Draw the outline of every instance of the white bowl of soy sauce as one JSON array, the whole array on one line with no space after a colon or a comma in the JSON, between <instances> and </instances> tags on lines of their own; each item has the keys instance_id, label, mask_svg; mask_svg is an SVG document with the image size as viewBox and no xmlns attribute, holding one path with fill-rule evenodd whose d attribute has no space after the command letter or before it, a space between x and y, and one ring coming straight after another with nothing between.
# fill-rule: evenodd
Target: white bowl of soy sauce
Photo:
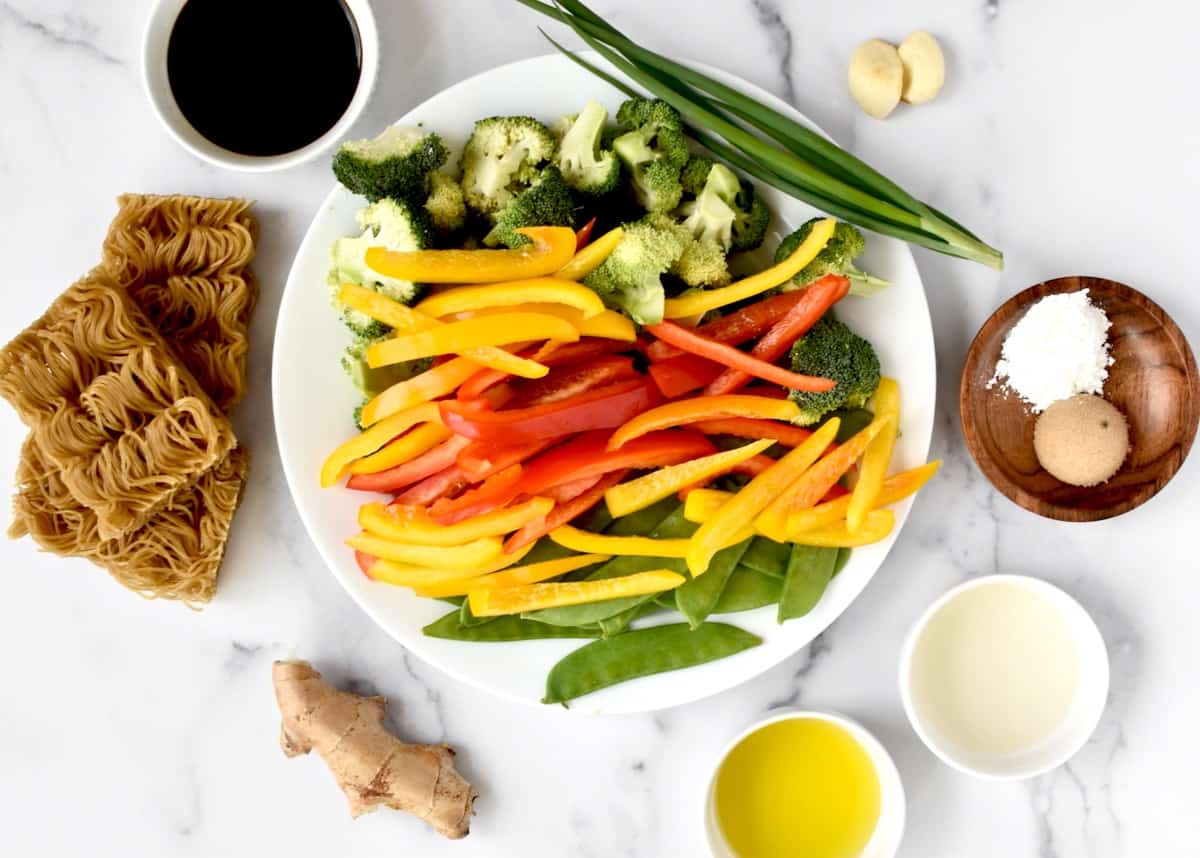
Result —
<instances>
[{"instance_id":1,"label":"white bowl of soy sauce","mask_svg":"<svg viewBox=\"0 0 1200 858\"><path fill-rule=\"evenodd\" d=\"M369 2L362 0L159 0L150 16L143 40L143 81L148 98L166 129L184 148L205 161L234 170L262 172L287 168L311 159L341 140L366 105L377 77L379 51L378 34Z\"/></svg>"}]
</instances>

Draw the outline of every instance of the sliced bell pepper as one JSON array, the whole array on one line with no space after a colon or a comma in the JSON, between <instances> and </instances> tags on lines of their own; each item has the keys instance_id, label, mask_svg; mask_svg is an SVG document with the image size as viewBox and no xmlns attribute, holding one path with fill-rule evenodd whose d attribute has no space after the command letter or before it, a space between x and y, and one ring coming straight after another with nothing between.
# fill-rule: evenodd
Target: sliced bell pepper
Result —
<instances>
[{"instance_id":1,"label":"sliced bell pepper","mask_svg":"<svg viewBox=\"0 0 1200 858\"><path fill-rule=\"evenodd\" d=\"M423 545L410 542L400 542L362 531L346 541L349 546L382 559L438 568L469 568L483 564L495 559L502 553L502 542L494 536L477 539L473 541L455 545Z\"/></svg>"},{"instance_id":2,"label":"sliced bell pepper","mask_svg":"<svg viewBox=\"0 0 1200 858\"><path fill-rule=\"evenodd\" d=\"M539 496L548 497L554 500L558 504L565 503L577 497L592 488L602 477L595 477L589 476L579 479L575 479L550 487L539 493Z\"/></svg>"},{"instance_id":3,"label":"sliced bell pepper","mask_svg":"<svg viewBox=\"0 0 1200 858\"><path fill-rule=\"evenodd\" d=\"M373 580L394 585L423 589L452 581L459 581L472 576L481 577L504 569L517 563L534 547L529 546L522 551L506 555L502 554L488 562L469 567L431 567L386 560L377 560L366 573Z\"/></svg>"},{"instance_id":4,"label":"sliced bell pepper","mask_svg":"<svg viewBox=\"0 0 1200 858\"><path fill-rule=\"evenodd\" d=\"M576 233L568 227L538 227L519 228L517 232L531 239L531 243L515 249L499 250L466 250L458 249L397 252L381 247L368 248L365 256L366 264L375 271L393 278L423 283L474 283L497 282L549 275L566 265L575 254Z\"/></svg>"},{"instance_id":5,"label":"sliced bell pepper","mask_svg":"<svg viewBox=\"0 0 1200 858\"><path fill-rule=\"evenodd\" d=\"M796 447L813 434L811 430L772 420L741 417L725 417L699 421L693 424L694 428L708 435L727 435L749 439L774 438L776 442L788 447Z\"/></svg>"},{"instance_id":6,"label":"sliced bell pepper","mask_svg":"<svg viewBox=\"0 0 1200 858\"><path fill-rule=\"evenodd\" d=\"M847 517L851 497L845 495L804 510L789 513L787 524L788 538L811 530L832 528ZM941 462L937 460L892 476L885 479L873 503L873 509L887 506L917 492L939 469Z\"/></svg>"},{"instance_id":7,"label":"sliced bell pepper","mask_svg":"<svg viewBox=\"0 0 1200 858\"><path fill-rule=\"evenodd\" d=\"M428 403L395 413L369 427L358 435L338 446L323 463L320 476L320 483L323 488L335 484L356 460L374 453L384 447L390 441L414 426L423 423L441 423L441 417L436 404Z\"/></svg>"},{"instance_id":8,"label":"sliced bell pepper","mask_svg":"<svg viewBox=\"0 0 1200 858\"><path fill-rule=\"evenodd\" d=\"M378 559L373 556L361 551L354 551L356 563L364 575L369 575L369 571L371 567Z\"/></svg>"},{"instance_id":9,"label":"sliced bell pepper","mask_svg":"<svg viewBox=\"0 0 1200 858\"><path fill-rule=\"evenodd\" d=\"M700 524L707 522L727 503L731 500L735 493L712 489L698 488L691 491L684 502L684 517L689 521Z\"/></svg>"},{"instance_id":10,"label":"sliced bell pepper","mask_svg":"<svg viewBox=\"0 0 1200 858\"><path fill-rule=\"evenodd\" d=\"M804 299L804 290L799 290L771 296L700 325L694 329L698 334L728 345L736 346L759 337L784 316L791 308ZM647 349L647 358L657 362L686 354L687 353L665 342L655 341ZM687 325L681 318L678 323Z\"/></svg>"},{"instance_id":11,"label":"sliced bell pepper","mask_svg":"<svg viewBox=\"0 0 1200 858\"><path fill-rule=\"evenodd\" d=\"M841 548L859 547L881 541L889 535L894 527L895 517L892 509L879 509L868 512L858 530L851 532L844 523L828 528L810 530L796 536L795 541L799 544L822 547Z\"/></svg>"},{"instance_id":12,"label":"sliced bell pepper","mask_svg":"<svg viewBox=\"0 0 1200 858\"><path fill-rule=\"evenodd\" d=\"M459 357L433 367L409 379L398 382L376 396L364 406L360 416L363 425L369 427L391 415L446 395L452 392L461 384L481 369L479 365L465 358Z\"/></svg>"},{"instance_id":13,"label":"sliced bell pepper","mask_svg":"<svg viewBox=\"0 0 1200 858\"><path fill-rule=\"evenodd\" d=\"M654 406L658 399L657 391L649 381L634 379L594 389L568 399L550 404L491 412L477 412L456 401L442 401L440 405L444 425L460 435L475 440L501 441L515 443L548 440L583 431L617 427L638 413Z\"/></svg>"},{"instance_id":14,"label":"sliced bell pepper","mask_svg":"<svg viewBox=\"0 0 1200 858\"><path fill-rule=\"evenodd\" d=\"M424 597L442 598L467 594L471 589L491 589L543 582L579 569L605 562L610 559L611 555L585 554L564 557L542 562L513 567L494 573L451 581L418 590L417 594Z\"/></svg>"},{"instance_id":15,"label":"sliced bell pepper","mask_svg":"<svg viewBox=\"0 0 1200 858\"><path fill-rule=\"evenodd\" d=\"M831 418L806 441L783 456L775 465L753 479L730 499L713 517L701 525L691 538L686 556L689 569L694 577L705 572L713 556L720 550L733 542L732 538L743 533L751 522L801 474L805 472L817 459L836 435L839 424L838 418Z\"/></svg>"},{"instance_id":16,"label":"sliced bell pepper","mask_svg":"<svg viewBox=\"0 0 1200 858\"><path fill-rule=\"evenodd\" d=\"M629 441L649 432L715 418L741 416L787 421L799 417L799 407L791 400L778 400L746 395L704 396L667 403L640 414L621 426L611 437L608 444L609 449L618 449Z\"/></svg>"},{"instance_id":17,"label":"sliced bell pepper","mask_svg":"<svg viewBox=\"0 0 1200 858\"><path fill-rule=\"evenodd\" d=\"M862 526L868 512L876 507L876 498L882 487L890 462L897 434L900 411L900 396L898 384L893 378L883 378L874 395L874 412L877 417L888 417L892 418L879 432L866 448L846 517L847 530L855 534Z\"/></svg>"},{"instance_id":18,"label":"sliced bell pepper","mask_svg":"<svg viewBox=\"0 0 1200 858\"><path fill-rule=\"evenodd\" d=\"M605 306L597 293L575 281L552 277L542 277L483 285L458 287L444 290L422 301L416 307L414 311L435 318L487 308L516 306L536 302L569 307L578 310L585 319L604 312Z\"/></svg>"},{"instance_id":19,"label":"sliced bell pepper","mask_svg":"<svg viewBox=\"0 0 1200 858\"><path fill-rule=\"evenodd\" d=\"M487 478L478 486L453 499L441 498L430 507L429 512L432 518L444 525L450 525L488 512L502 505L513 497L513 492L522 475L522 466L518 463L504 469Z\"/></svg>"},{"instance_id":20,"label":"sliced bell pepper","mask_svg":"<svg viewBox=\"0 0 1200 858\"><path fill-rule=\"evenodd\" d=\"M376 492L396 492L454 465L458 453L470 442L457 436L452 436L416 458L387 470L369 474L354 474L347 482L347 487L358 490Z\"/></svg>"},{"instance_id":21,"label":"sliced bell pepper","mask_svg":"<svg viewBox=\"0 0 1200 858\"><path fill-rule=\"evenodd\" d=\"M535 496L550 487L572 480L598 476L617 470L673 465L716 452L716 448L699 433L684 431L665 431L648 434L634 440L618 450L608 450L608 433L602 430L587 433L551 449L526 463L518 491Z\"/></svg>"},{"instance_id":22,"label":"sliced bell pepper","mask_svg":"<svg viewBox=\"0 0 1200 858\"><path fill-rule=\"evenodd\" d=\"M649 374L665 397L672 399L702 388L718 377L725 369L722 365L698 356L684 353L669 359L651 363L648 369Z\"/></svg>"},{"instance_id":23,"label":"sliced bell pepper","mask_svg":"<svg viewBox=\"0 0 1200 858\"><path fill-rule=\"evenodd\" d=\"M731 368L741 370L753 376L796 390L815 392L825 392L833 389L836 383L829 379L799 374L765 362L737 349L703 337L669 321L646 327L653 335L686 351L715 361Z\"/></svg>"},{"instance_id":24,"label":"sliced bell pepper","mask_svg":"<svg viewBox=\"0 0 1200 858\"><path fill-rule=\"evenodd\" d=\"M442 498L454 496L469 485L469 477L456 465L452 465L409 487L396 497L395 502L404 505L429 505Z\"/></svg>"},{"instance_id":25,"label":"sliced bell pepper","mask_svg":"<svg viewBox=\"0 0 1200 858\"><path fill-rule=\"evenodd\" d=\"M496 315L502 312L527 312L554 316L571 324L581 336L590 336L632 343L636 340L636 327L629 318L613 310L605 310L589 317L575 307L551 303L521 303L506 307L486 308L468 313L459 314L456 318L475 318Z\"/></svg>"},{"instance_id":26,"label":"sliced bell pepper","mask_svg":"<svg viewBox=\"0 0 1200 858\"><path fill-rule=\"evenodd\" d=\"M589 242L596 223L596 217L592 217L581 227L576 232L576 254L589 243Z\"/></svg>"},{"instance_id":27,"label":"sliced bell pepper","mask_svg":"<svg viewBox=\"0 0 1200 858\"><path fill-rule=\"evenodd\" d=\"M814 224L809 234L787 259L763 271L722 288L705 290L673 299L666 299L664 317L670 319L684 317L707 312L726 305L742 301L788 282L814 259L823 249L833 235L836 222L834 218L826 218Z\"/></svg>"},{"instance_id":28,"label":"sliced bell pepper","mask_svg":"<svg viewBox=\"0 0 1200 858\"><path fill-rule=\"evenodd\" d=\"M554 368L545 378L514 384L514 396L510 406L516 408L548 404L564 400L595 388L618 381L639 377L632 356L616 355L603 355L589 360Z\"/></svg>"},{"instance_id":29,"label":"sliced bell pepper","mask_svg":"<svg viewBox=\"0 0 1200 858\"><path fill-rule=\"evenodd\" d=\"M504 551L509 553L528 548L544 536L566 524L589 510L601 501L606 490L624 478L628 471L622 470L599 477L592 486L576 496L561 502L557 502L553 510L540 522L531 522L509 537L505 542Z\"/></svg>"},{"instance_id":30,"label":"sliced bell pepper","mask_svg":"<svg viewBox=\"0 0 1200 858\"><path fill-rule=\"evenodd\" d=\"M805 299L791 308L786 315L768 330L750 351L750 356L772 365L785 355L795 342L806 333L828 309L849 293L850 282L847 278L837 275L826 275L806 287L802 293ZM748 384L752 376L743 370L729 369L707 386L705 393L715 395L732 393Z\"/></svg>"},{"instance_id":31,"label":"sliced bell pepper","mask_svg":"<svg viewBox=\"0 0 1200 858\"><path fill-rule=\"evenodd\" d=\"M559 344L547 353L538 357L539 361L552 368L580 362L601 355L624 351L630 348L623 343L596 337L585 337L576 342Z\"/></svg>"},{"instance_id":32,"label":"sliced bell pepper","mask_svg":"<svg viewBox=\"0 0 1200 858\"><path fill-rule=\"evenodd\" d=\"M700 480L728 472L731 468L766 449L774 443L771 438L752 442L736 449L721 452L658 469L628 482L622 483L608 490L605 495L606 504L615 519L644 508Z\"/></svg>"},{"instance_id":33,"label":"sliced bell pepper","mask_svg":"<svg viewBox=\"0 0 1200 858\"><path fill-rule=\"evenodd\" d=\"M509 445L501 442L481 441L471 441L459 453L456 460L458 465L473 482L479 482L515 464L521 463L545 449L552 442L546 441Z\"/></svg>"},{"instance_id":34,"label":"sliced bell pepper","mask_svg":"<svg viewBox=\"0 0 1200 858\"><path fill-rule=\"evenodd\" d=\"M622 227L616 227L583 247L579 248L571 259L556 272L556 276L565 279L580 281L603 263L619 243L623 235Z\"/></svg>"},{"instance_id":35,"label":"sliced bell pepper","mask_svg":"<svg viewBox=\"0 0 1200 858\"><path fill-rule=\"evenodd\" d=\"M413 333L401 334L375 343L366 349L367 364L373 368L441 354L461 354L481 346L495 346L531 340L552 339L570 342L580 337L574 327L564 320L545 314L521 313L505 313L496 315L468 319ZM513 367L526 362L520 357L497 349ZM476 353L470 357L475 363L481 363ZM507 369L506 365L492 368Z\"/></svg>"},{"instance_id":36,"label":"sliced bell pepper","mask_svg":"<svg viewBox=\"0 0 1200 858\"><path fill-rule=\"evenodd\" d=\"M473 542L486 537L508 534L533 521L543 518L553 508L553 501L546 498L532 498L524 503L501 509L450 525L439 524L419 507L405 506L387 506L377 503L364 505L359 512L359 524L366 531L393 541L434 546L455 546Z\"/></svg>"},{"instance_id":37,"label":"sliced bell pepper","mask_svg":"<svg viewBox=\"0 0 1200 858\"><path fill-rule=\"evenodd\" d=\"M560 606L583 604L616 598L651 594L670 590L682 584L686 579L677 573L663 569L646 571L613 578L568 582L539 583L498 588L479 588L470 590L468 596L471 613L478 617L498 616Z\"/></svg>"},{"instance_id":38,"label":"sliced bell pepper","mask_svg":"<svg viewBox=\"0 0 1200 858\"><path fill-rule=\"evenodd\" d=\"M651 537L633 536L615 536L591 533L568 525L563 525L548 533L551 540L566 548L585 553L607 553L620 556L631 555L665 558L681 558L687 555L690 540L682 538L659 539Z\"/></svg>"},{"instance_id":39,"label":"sliced bell pepper","mask_svg":"<svg viewBox=\"0 0 1200 858\"><path fill-rule=\"evenodd\" d=\"M774 465L776 460L764 455L757 455L733 467L732 472L754 477L762 473Z\"/></svg>"},{"instance_id":40,"label":"sliced bell pepper","mask_svg":"<svg viewBox=\"0 0 1200 858\"><path fill-rule=\"evenodd\" d=\"M430 422L421 425L393 440L380 450L353 462L349 469L351 474L367 474L380 472L412 460L447 439L453 434L438 422Z\"/></svg>"}]
</instances>

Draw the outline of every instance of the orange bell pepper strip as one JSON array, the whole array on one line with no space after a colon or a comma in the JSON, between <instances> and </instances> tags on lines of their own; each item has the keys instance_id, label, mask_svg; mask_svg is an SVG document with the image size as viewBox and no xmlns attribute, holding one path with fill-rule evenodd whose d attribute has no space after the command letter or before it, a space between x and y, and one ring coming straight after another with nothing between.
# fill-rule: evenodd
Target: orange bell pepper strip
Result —
<instances>
[{"instance_id":1,"label":"orange bell pepper strip","mask_svg":"<svg viewBox=\"0 0 1200 858\"><path fill-rule=\"evenodd\" d=\"M437 404L429 403L394 413L340 445L327 458L321 467L320 482L322 487L332 486L348 471L356 460L369 456L412 427L422 423L442 424Z\"/></svg>"},{"instance_id":2,"label":"orange bell pepper strip","mask_svg":"<svg viewBox=\"0 0 1200 858\"><path fill-rule=\"evenodd\" d=\"M831 501L827 501L807 509L790 513L787 522L787 532L789 539L812 530L833 528L846 518L852 496L847 495ZM875 499L873 508L886 507L915 493L927 483L941 466L940 459L889 477L884 481Z\"/></svg>"},{"instance_id":3,"label":"orange bell pepper strip","mask_svg":"<svg viewBox=\"0 0 1200 858\"><path fill-rule=\"evenodd\" d=\"M490 589L542 582L579 569L605 562L610 559L611 555L586 554L570 556L542 562L513 567L494 573L451 581L418 590L417 595L435 598L465 595L472 589Z\"/></svg>"},{"instance_id":4,"label":"orange bell pepper strip","mask_svg":"<svg viewBox=\"0 0 1200 858\"><path fill-rule=\"evenodd\" d=\"M513 532L528 523L544 517L553 508L553 500L536 497L516 505L495 510L489 513L450 525L439 524L421 508L397 505L389 506L378 503L365 504L359 511L358 520L364 531L392 542L437 547L448 547L474 543ZM426 565L447 565L419 560L411 560ZM361 546L356 546L369 553L377 553ZM385 553L375 556L388 557Z\"/></svg>"},{"instance_id":5,"label":"orange bell pepper strip","mask_svg":"<svg viewBox=\"0 0 1200 858\"><path fill-rule=\"evenodd\" d=\"M894 512L890 509L879 509L868 512L858 530L851 532L845 523L828 528L811 530L798 535L794 541L799 544L835 548L841 547L848 548L864 546L880 541L888 536L894 527L895 519Z\"/></svg>"},{"instance_id":6,"label":"orange bell pepper strip","mask_svg":"<svg viewBox=\"0 0 1200 858\"><path fill-rule=\"evenodd\" d=\"M433 367L414 377L398 382L380 393L364 406L360 416L362 424L368 427L396 413L447 395L480 370L480 365L465 358L459 357Z\"/></svg>"},{"instance_id":7,"label":"orange bell pepper strip","mask_svg":"<svg viewBox=\"0 0 1200 858\"><path fill-rule=\"evenodd\" d=\"M692 535L686 556L688 567L694 577L706 571L713 556L724 547L738 541L759 514L816 461L836 435L840 423L837 418L831 418L803 443L786 454L770 468L754 478L738 492Z\"/></svg>"},{"instance_id":8,"label":"orange bell pepper strip","mask_svg":"<svg viewBox=\"0 0 1200 858\"><path fill-rule=\"evenodd\" d=\"M721 417L750 417L788 421L799 416L800 411L796 403L786 399L779 400L750 395L731 395L727 396L701 396L665 404L640 414L618 428L608 442L608 450L618 449L627 442L650 432Z\"/></svg>"},{"instance_id":9,"label":"orange bell pepper strip","mask_svg":"<svg viewBox=\"0 0 1200 858\"><path fill-rule=\"evenodd\" d=\"M504 552L511 553L528 549L544 536L573 520L599 503L603 498L605 491L625 477L629 470L623 470L601 476L587 489L565 501L557 502L553 510L543 519L526 525L507 539L504 546Z\"/></svg>"},{"instance_id":10,"label":"orange bell pepper strip","mask_svg":"<svg viewBox=\"0 0 1200 858\"><path fill-rule=\"evenodd\" d=\"M728 345L737 346L755 339L763 334L786 314L790 309L804 300L804 289L767 297L695 327L696 333ZM661 341L656 341L647 348L646 355L652 361L664 361L687 353Z\"/></svg>"},{"instance_id":11,"label":"orange bell pepper strip","mask_svg":"<svg viewBox=\"0 0 1200 858\"><path fill-rule=\"evenodd\" d=\"M632 536L616 536L592 533L567 525L562 525L548 534L550 539L563 547L585 553L606 553L616 555L635 555L665 558L683 558L688 550L689 540L680 538L675 539Z\"/></svg>"},{"instance_id":12,"label":"orange bell pepper strip","mask_svg":"<svg viewBox=\"0 0 1200 858\"><path fill-rule=\"evenodd\" d=\"M345 540L348 546L382 559L435 568L471 568L487 563L499 557L502 552L502 543L497 537L491 536L456 545L429 545L396 541L364 531Z\"/></svg>"},{"instance_id":13,"label":"orange bell pepper strip","mask_svg":"<svg viewBox=\"0 0 1200 858\"><path fill-rule=\"evenodd\" d=\"M647 326L647 330L657 338L686 351L717 362L734 369L793 390L816 392L825 392L835 388L835 382L826 378L799 374L759 359L735 348L699 335L670 321L665 321L656 325Z\"/></svg>"},{"instance_id":14,"label":"orange bell pepper strip","mask_svg":"<svg viewBox=\"0 0 1200 858\"><path fill-rule=\"evenodd\" d=\"M665 301L664 318L676 319L705 313L714 309L745 300L788 282L814 259L824 248L833 235L836 222L832 217L816 222L806 238L787 259L763 271L722 288L708 289Z\"/></svg>"},{"instance_id":15,"label":"orange bell pepper strip","mask_svg":"<svg viewBox=\"0 0 1200 858\"><path fill-rule=\"evenodd\" d=\"M377 560L365 571L367 576L373 580L398 586L407 586L416 589L423 589L454 581L460 581L468 577L480 577L500 571L519 562L533 547L529 546L524 550L515 554L501 555L487 562L470 567L430 567L381 559Z\"/></svg>"},{"instance_id":16,"label":"orange bell pepper strip","mask_svg":"<svg viewBox=\"0 0 1200 858\"><path fill-rule=\"evenodd\" d=\"M365 254L366 264L375 271L393 278L424 283L474 283L499 282L553 274L569 262L575 254L576 238L574 231L567 227L539 227L522 228L515 231L531 239L530 243L514 249L493 250L489 249L473 250L452 249L399 252L380 247L370 247Z\"/></svg>"},{"instance_id":17,"label":"orange bell pepper strip","mask_svg":"<svg viewBox=\"0 0 1200 858\"><path fill-rule=\"evenodd\" d=\"M568 322L547 314L519 313L506 313L494 316L468 319L409 334L400 334L373 344L366 351L368 365L374 368L404 361L445 354L460 354L481 346L494 346L531 340L552 339L567 342L578 340L580 334ZM509 353L503 354L519 364L525 360ZM472 356L472 360L479 364L478 356Z\"/></svg>"},{"instance_id":18,"label":"orange bell pepper strip","mask_svg":"<svg viewBox=\"0 0 1200 858\"><path fill-rule=\"evenodd\" d=\"M581 280L603 263L620 242L623 235L623 229L618 226L578 250L569 261L562 266L555 274L559 278L577 281Z\"/></svg>"},{"instance_id":19,"label":"orange bell pepper strip","mask_svg":"<svg viewBox=\"0 0 1200 858\"><path fill-rule=\"evenodd\" d=\"M552 607L581 604L630 596L646 595L670 590L682 584L687 579L677 573L662 568L614 578L569 582L538 583L498 588L477 588L469 591L468 598L472 614L478 617L500 616Z\"/></svg>"},{"instance_id":20,"label":"orange bell pepper strip","mask_svg":"<svg viewBox=\"0 0 1200 858\"><path fill-rule=\"evenodd\" d=\"M513 491L520 481L523 471L521 464L516 463L487 478L478 486L453 499L443 497L435 502L429 509L430 516L443 525L450 525L488 512L507 503L514 496Z\"/></svg>"},{"instance_id":21,"label":"orange bell pepper strip","mask_svg":"<svg viewBox=\"0 0 1200 858\"><path fill-rule=\"evenodd\" d=\"M880 382L874 396L874 410L877 417L888 417L892 418L879 432L866 448L846 516L847 529L852 533L858 532L867 515L876 505L875 501L884 481L891 459L897 434L900 408L900 397L898 384L894 379L884 378Z\"/></svg>"},{"instance_id":22,"label":"orange bell pepper strip","mask_svg":"<svg viewBox=\"0 0 1200 858\"><path fill-rule=\"evenodd\" d=\"M694 428L708 435L727 435L749 439L774 438L776 442L788 447L796 447L812 435L813 430L770 420L740 417L704 419L694 424Z\"/></svg>"},{"instance_id":23,"label":"orange bell pepper strip","mask_svg":"<svg viewBox=\"0 0 1200 858\"><path fill-rule=\"evenodd\" d=\"M691 354L683 354L671 358L651 363L647 371L659 389L666 398L673 399L702 388L718 377L725 371L725 367L707 359Z\"/></svg>"},{"instance_id":24,"label":"orange bell pepper strip","mask_svg":"<svg viewBox=\"0 0 1200 858\"><path fill-rule=\"evenodd\" d=\"M417 427L390 442L381 449L352 463L349 469L351 474L370 474L386 470L409 461L426 452L447 439L452 433L438 422L430 422Z\"/></svg>"},{"instance_id":25,"label":"orange bell pepper strip","mask_svg":"<svg viewBox=\"0 0 1200 858\"><path fill-rule=\"evenodd\" d=\"M604 303L596 292L574 281L553 277L542 277L483 285L458 287L445 290L425 299L415 307L415 311L435 318L492 307L509 307L531 303L544 303L575 308L587 319L605 311Z\"/></svg>"},{"instance_id":26,"label":"orange bell pepper strip","mask_svg":"<svg viewBox=\"0 0 1200 858\"><path fill-rule=\"evenodd\" d=\"M754 456L772 445L772 438L752 442L741 447L658 469L628 482L617 485L605 492L605 501L614 519L644 508L674 493L684 487L715 475L725 473L738 464Z\"/></svg>"}]
</instances>

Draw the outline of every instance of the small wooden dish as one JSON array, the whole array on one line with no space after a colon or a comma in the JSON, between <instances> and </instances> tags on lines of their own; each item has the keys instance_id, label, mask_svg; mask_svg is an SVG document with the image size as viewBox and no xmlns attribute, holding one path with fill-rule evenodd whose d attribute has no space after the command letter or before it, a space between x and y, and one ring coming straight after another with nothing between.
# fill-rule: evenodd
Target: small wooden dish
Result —
<instances>
[{"instance_id":1,"label":"small wooden dish","mask_svg":"<svg viewBox=\"0 0 1200 858\"><path fill-rule=\"evenodd\" d=\"M1107 519L1137 507L1157 493L1177 472L1192 445L1200 418L1200 380L1192 351L1175 322L1157 304L1133 288L1105 278L1064 277L1033 285L1007 301L987 320L970 346L961 376L959 402L963 432L970 453L989 481L1012 501L1043 517L1074 522ZM1040 467L1033 446L1035 415L1015 393L1008 392L999 384L988 387L1007 334L1034 302L1048 295L1078 291L1087 288L1090 299L1108 315L1112 363L1103 394L1129 421L1131 451L1120 471L1104 485L1081 489L1061 482Z\"/></svg>"}]
</instances>

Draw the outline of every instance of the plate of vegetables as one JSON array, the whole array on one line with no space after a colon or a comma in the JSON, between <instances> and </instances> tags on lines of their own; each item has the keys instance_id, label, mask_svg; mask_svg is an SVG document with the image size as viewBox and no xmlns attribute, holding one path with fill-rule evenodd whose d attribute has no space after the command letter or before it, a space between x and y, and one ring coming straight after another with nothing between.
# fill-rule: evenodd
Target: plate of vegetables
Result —
<instances>
[{"instance_id":1,"label":"plate of vegetables","mask_svg":"<svg viewBox=\"0 0 1200 858\"><path fill-rule=\"evenodd\" d=\"M510 699L609 713L648 711L688 702L734 686L797 652L841 614L877 572L905 520L913 495L938 468L926 460L933 423L935 372L932 332L922 284L908 248L899 240L862 232L739 172L694 142L677 111L661 101L625 94L560 55L509 64L461 82L416 107L376 139L344 143L332 161L338 183L322 205L297 252L278 314L273 377L275 421L285 474L303 523L334 575L369 616L404 646L457 679ZM693 67L799 122L812 123L764 91L717 70Z\"/></svg>"}]
</instances>

